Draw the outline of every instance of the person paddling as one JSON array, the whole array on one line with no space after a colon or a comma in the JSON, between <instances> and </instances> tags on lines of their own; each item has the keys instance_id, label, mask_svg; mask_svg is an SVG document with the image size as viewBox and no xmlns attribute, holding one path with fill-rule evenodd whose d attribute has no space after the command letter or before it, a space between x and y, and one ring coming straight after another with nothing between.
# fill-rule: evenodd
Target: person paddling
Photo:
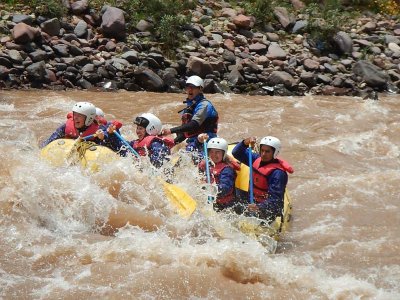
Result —
<instances>
[{"instance_id":1,"label":"person paddling","mask_svg":"<svg viewBox=\"0 0 400 300\"><path fill-rule=\"evenodd\" d=\"M138 139L134 140L129 143L136 152L141 156L149 156L151 162L154 166L158 168L162 166L168 155L170 155L170 148L174 146L174 143L172 139L157 136L161 133L162 125L160 119L153 114L149 113L144 113L134 119L134 124L136 124L136 132ZM125 156L128 151L123 150L125 151L121 151L121 155Z\"/></svg>"},{"instance_id":2,"label":"person paddling","mask_svg":"<svg viewBox=\"0 0 400 300\"><path fill-rule=\"evenodd\" d=\"M66 122L57 128L55 132L52 133L48 139L41 143L40 147L42 148L55 140L64 138L71 139L83 138L89 136L93 136L89 140L97 144L107 146L116 152L120 147L120 143L117 139L109 138L106 127L98 124L95 120L96 118L96 108L92 103L86 102L78 102L72 107L72 112L68 113Z\"/></svg>"},{"instance_id":3,"label":"person paddling","mask_svg":"<svg viewBox=\"0 0 400 300\"><path fill-rule=\"evenodd\" d=\"M207 144L207 151L211 164L209 168L211 183L215 183L218 189L216 199L213 203L213 206L216 211L220 211L233 206L236 204L235 197L235 188L236 170L240 170L240 166L234 161L229 159L227 155L228 145L225 139L217 137L214 137L209 140ZM204 173L206 172L206 161L202 160L199 164L199 170ZM207 140L208 136L207 134L200 134L198 137L199 142L203 143Z\"/></svg>"},{"instance_id":4,"label":"person paddling","mask_svg":"<svg viewBox=\"0 0 400 300\"><path fill-rule=\"evenodd\" d=\"M267 220L269 224L277 217L282 215L284 204L284 195L288 179L288 173L294 173L293 169L287 162L277 157L281 150L281 143L278 138L271 136L267 136L262 138L260 142L259 153L251 153L252 157L252 162L253 174L252 178L255 203L251 203L247 205L246 213ZM249 152L254 146L257 138L249 137L236 145L232 151L232 155L242 163L249 165ZM248 194L245 199L248 204Z\"/></svg>"}]
</instances>

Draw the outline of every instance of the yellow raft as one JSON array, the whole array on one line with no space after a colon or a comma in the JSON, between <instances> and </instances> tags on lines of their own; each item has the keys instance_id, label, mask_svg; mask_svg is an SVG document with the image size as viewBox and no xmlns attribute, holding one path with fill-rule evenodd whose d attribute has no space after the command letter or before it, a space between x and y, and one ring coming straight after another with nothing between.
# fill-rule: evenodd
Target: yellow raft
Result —
<instances>
[{"instance_id":1,"label":"yellow raft","mask_svg":"<svg viewBox=\"0 0 400 300\"><path fill-rule=\"evenodd\" d=\"M95 172L99 170L101 166L114 160L119 156L113 151L107 147L98 145L92 142L78 141L70 139L57 139L45 146L41 151L41 157L47 160L52 166L72 165L79 164L84 168L86 168L93 172Z\"/></svg>"},{"instance_id":2,"label":"yellow raft","mask_svg":"<svg viewBox=\"0 0 400 300\"><path fill-rule=\"evenodd\" d=\"M53 166L72 165L80 164L83 168L88 169L93 172L97 172L104 165L120 157L120 156L107 147L98 145L91 142L79 141L68 139L57 139L49 144L41 150L41 157L50 162ZM288 192L286 189L284 200L284 209L282 217L277 217L275 221L269 225L264 224L262 220L252 217L239 216L234 223L242 232L259 240L264 236L273 237L276 241L288 228L290 223L291 213L291 200ZM166 188L168 199L174 203L177 202L181 205L182 204L190 203L190 210L186 209L180 214L189 217L196 207L196 202L185 192L175 185L168 184L171 186ZM240 164L241 168L237 172L237 176L235 184L236 188L247 192L249 188L249 167L244 164ZM231 143L228 148L229 156L235 145ZM171 190L174 197L171 197Z\"/></svg>"},{"instance_id":3,"label":"yellow raft","mask_svg":"<svg viewBox=\"0 0 400 300\"><path fill-rule=\"evenodd\" d=\"M280 236L285 233L288 228L290 223L292 206L291 203L291 199L288 191L286 189L284 197L284 208L283 212L282 217L277 217L274 222L269 225L266 224L261 220L254 217L247 217L239 219L236 224L241 231L249 235L253 235L257 238L263 235L267 235L273 238L278 241ZM248 192L249 188L249 175L250 171L248 166L242 163L238 162L240 165L240 169L237 173L235 184L236 188ZM236 143L234 144L228 144L228 154L231 155L233 148L235 147ZM231 159L236 159L231 156Z\"/></svg>"}]
</instances>

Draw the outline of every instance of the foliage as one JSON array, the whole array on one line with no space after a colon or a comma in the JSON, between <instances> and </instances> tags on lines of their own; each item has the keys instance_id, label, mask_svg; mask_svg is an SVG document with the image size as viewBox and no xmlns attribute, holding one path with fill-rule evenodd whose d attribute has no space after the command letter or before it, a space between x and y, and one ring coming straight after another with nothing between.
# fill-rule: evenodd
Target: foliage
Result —
<instances>
[{"instance_id":1,"label":"foliage","mask_svg":"<svg viewBox=\"0 0 400 300\"><path fill-rule=\"evenodd\" d=\"M342 0L340 5L349 10L359 10L361 11L367 9L377 13L382 13L394 16L400 17L400 0ZM316 2L313 0L305 0L305 4L310 4ZM325 2L327 1L322 1Z\"/></svg>"},{"instance_id":2,"label":"foliage","mask_svg":"<svg viewBox=\"0 0 400 300\"><path fill-rule=\"evenodd\" d=\"M181 40L180 27L189 22L191 17L190 10L195 8L197 1L187 0L110 0L106 1L96 0L92 0L89 4L98 9L99 9L106 4L117 7L125 11L129 27L134 28L137 22L142 19L149 21L154 25L153 30L156 36L158 36L163 44L164 50L167 50L178 46Z\"/></svg>"},{"instance_id":3,"label":"foliage","mask_svg":"<svg viewBox=\"0 0 400 300\"><path fill-rule=\"evenodd\" d=\"M50 18L60 18L64 16L67 12L61 0L28 0L30 6L35 14Z\"/></svg>"},{"instance_id":4,"label":"foliage","mask_svg":"<svg viewBox=\"0 0 400 300\"><path fill-rule=\"evenodd\" d=\"M340 4L339 0L331 0L321 6L321 5L314 3L309 4L304 10L303 12L307 18L307 22L308 22L306 30L310 35L311 39L316 43L317 47L321 50L325 48L329 48L332 39L335 34L341 30L344 24L347 24L350 18L350 14L344 11Z\"/></svg>"},{"instance_id":5,"label":"foliage","mask_svg":"<svg viewBox=\"0 0 400 300\"><path fill-rule=\"evenodd\" d=\"M166 15L161 18L159 29L160 39L163 44L163 48L165 52L169 53L173 53L172 50L179 46L181 38L181 34L180 33L179 28L186 23L186 19L181 16L173 15Z\"/></svg>"},{"instance_id":6,"label":"foliage","mask_svg":"<svg viewBox=\"0 0 400 300\"><path fill-rule=\"evenodd\" d=\"M400 17L400 2L396 2L396 0L374 0L372 5L371 6L375 8L377 12L383 13L394 16Z\"/></svg>"},{"instance_id":7,"label":"foliage","mask_svg":"<svg viewBox=\"0 0 400 300\"><path fill-rule=\"evenodd\" d=\"M250 0L252 1L247 1L243 3L243 7L247 13L255 17L256 19L256 26L258 27L262 27L273 20L273 13L274 3L273 1L259 0Z\"/></svg>"}]
</instances>

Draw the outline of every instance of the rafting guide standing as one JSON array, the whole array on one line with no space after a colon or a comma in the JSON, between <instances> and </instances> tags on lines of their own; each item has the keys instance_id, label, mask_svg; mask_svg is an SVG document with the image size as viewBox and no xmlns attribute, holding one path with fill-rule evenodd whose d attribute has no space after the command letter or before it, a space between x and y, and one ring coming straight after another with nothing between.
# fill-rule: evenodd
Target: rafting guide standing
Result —
<instances>
[{"instance_id":1,"label":"rafting guide standing","mask_svg":"<svg viewBox=\"0 0 400 300\"><path fill-rule=\"evenodd\" d=\"M176 134L175 144L178 144L182 142L186 139L187 144L186 149L188 151L194 151L196 147L192 145L196 143L198 135L205 132L211 138L216 137L218 128L218 112L210 101L206 99L203 93L204 83L203 79L195 75L187 78L185 89L187 94L187 98L184 102L187 106L182 110L178 112L181 114L182 125L168 129L166 128L162 130L161 134L164 135Z\"/></svg>"}]
</instances>

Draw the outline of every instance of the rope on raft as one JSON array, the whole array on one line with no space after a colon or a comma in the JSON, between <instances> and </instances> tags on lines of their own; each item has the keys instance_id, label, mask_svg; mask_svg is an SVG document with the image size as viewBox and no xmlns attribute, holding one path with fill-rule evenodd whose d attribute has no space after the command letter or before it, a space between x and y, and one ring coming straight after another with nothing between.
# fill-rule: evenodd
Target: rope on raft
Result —
<instances>
[{"instance_id":1,"label":"rope on raft","mask_svg":"<svg viewBox=\"0 0 400 300\"><path fill-rule=\"evenodd\" d=\"M97 145L95 142L82 140L77 140L79 141L75 142L71 150L67 156L67 161L69 161L71 165L74 165L78 163L83 159L87 162L85 155L86 151L92 147Z\"/></svg>"}]
</instances>

